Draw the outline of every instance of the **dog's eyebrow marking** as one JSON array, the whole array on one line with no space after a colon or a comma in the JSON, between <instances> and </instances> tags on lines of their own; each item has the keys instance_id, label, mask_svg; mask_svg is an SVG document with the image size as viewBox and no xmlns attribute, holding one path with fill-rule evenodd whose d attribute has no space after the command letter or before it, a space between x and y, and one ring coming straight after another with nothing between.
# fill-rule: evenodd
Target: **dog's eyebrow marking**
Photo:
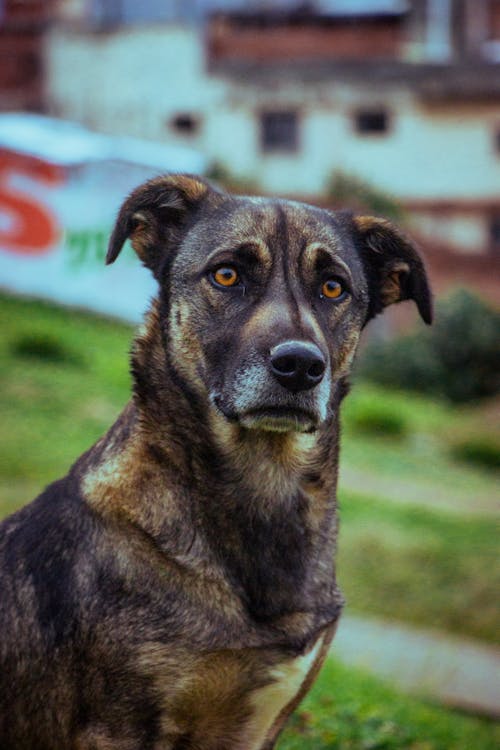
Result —
<instances>
[{"instance_id":1,"label":"dog's eyebrow marking","mask_svg":"<svg viewBox=\"0 0 500 750\"><path fill-rule=\"evenodd\" d=\"M271 268L272 264L272 256L270 250L265 242L257 238L253 238L248 240L239 241L233 244L227 244L221 247L216 248L212 253L210 253L206 260L207 265L213 264L219 257L223 260L228 260L232 255L235 259L239 257L251 264L256 263L260 264L267 270Z\"/></svg>"},{"instance_id":2,"label":"dog's eyebrow marking","mask_svg":"<svg viewBox=\"0 0 500 750\"><path fill-rule=\"evenodd\" d=\"M235 250L236 254L243 257L250 262L260 262L265 267L270 267L272 264L272 258L270 250L266 243L264 241L257 239L250 240L252 241L241 243Z\"/></svg>"},{"instance_id":3,"label":"dog's eyebrow marking","mask_svg":"<svg viewBox=\"0 0 500 750\"><path fill-rule=\"evenodd\" d=\"M352 275L349 267L331 248L325 247L325 244L321 242L312 242L307 245L301 257L304 264L304 270L309 273L333 266L337 268L341 272L352 282Z\"/></svg>"}]
</instances>

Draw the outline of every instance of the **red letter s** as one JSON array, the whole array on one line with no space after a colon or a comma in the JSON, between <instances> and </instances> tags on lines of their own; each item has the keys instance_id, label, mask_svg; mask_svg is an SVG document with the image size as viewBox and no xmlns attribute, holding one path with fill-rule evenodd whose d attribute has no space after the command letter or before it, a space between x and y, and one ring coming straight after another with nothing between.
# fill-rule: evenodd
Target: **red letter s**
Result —
<instances>
[{"instance_id":1,"label":"red letter s","mask_svg":"<svg viewBox=\"0 0 500 750\"><path fill-rule=\"evenodd\" d=\"M29 195L24 195L8 184L9 175L13 172L22 172L30 177L40 181L48 186L59 183L64 178L60 167L14 152L0 151L0 214L4 213L8 218L7 227L0 226L0 248L24 255L39 255L49 252L58 239L60 232L57 220L48 207Z\"/></svg>"}]
</instances>

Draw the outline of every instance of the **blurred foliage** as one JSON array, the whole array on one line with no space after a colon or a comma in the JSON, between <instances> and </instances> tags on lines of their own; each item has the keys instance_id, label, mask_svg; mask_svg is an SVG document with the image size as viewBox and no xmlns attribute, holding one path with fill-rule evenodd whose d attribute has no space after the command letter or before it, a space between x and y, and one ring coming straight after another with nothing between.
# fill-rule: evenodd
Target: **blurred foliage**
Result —
<instances>
[{"instance_id":1,"label":"blurred foliage","mask_svg":"<svg viewBox=\"0 0 500 750\"><path fill-rule=\"evenodd\" d=\"M497 750L500 742L500 727L495 723L467 716L398 693L383 682L363 671L346 666L330 658L325 664L312 690L290 720L277 746L277 750Z\"/></svg>"},{"instance_id":2,"label":"blurred foliage","mask_svg":"<svg viewBox=\"0 0 500 750\"><path fill-rule=\"evenodd\" d=\"M367 211L397 221L402 221L404 217L403 209L396 199L384 191L362 179L339 170L334 172L327 186L326 193L327 197L333 200L336 205L346 206L359 212Z\"/></svg>"},{"instance_id":3,"label":"blurred foliage","mask_svg":"<svg viewBox=\"0 0 500 750\"><path fill-rule=\"evenodd\" d=\"M209 180L219 185L230 192L242 194L253 194L258 192L258 186L255 180L242 178L237 176L228 168L220 162L214 161L208 168L205 173L205 177Z\"/></svg>"},{"instance_id":4,"label":"blurred foliage","mask_svg":"<svg viewBox=\"0 0 500 750\"><path fill-rule=\"evenodd\" d=\"M458 460L465 461L485 469L500 470L500 445L498 440L493 436L490 438L483 436L481 437L473 437L459 442L453 446L452 453Z\"/></svg>"},{"instance_id":5,"label":"blurred foliage","mask_svg":"<svg viewBox=\"0 0 500 750\"><path fill-rule=\"evenodd\" d=\"M359 361L357 370L360 375L382 385L419 391L445 397L453 402L465 402L496 395L500 392L500 313L466 290L457 290L454 294L438 303L435 322L432 328L388 341L373 340L368 345Z\"/></svg>"},{"instance_id":6,"label":"blurred foliage","mask_svg":"<svg viewBox=\"0 0 500 750\"><path fill-rule=\"evenodd\" d=\"M407 433L407 424L403 415L392 408L390 404L382 403L369 397L364 399L358 398L354 403L349 413L349 427L355 432L360 432L375 436L398 437Z\"/></svg>"},{"instance_id":7,"label":"blurred foliage","mask_svg":"<svg viewBox=\"0 0 500 750\"><path fill-rule=\"evenodd\" d=\"M75 365L83 365L83 359L81 355L53 335L45 332L32 332L30 333L22 333L12 340L10 344L11 353L16 357L21 358L26 358L56 363Z\"/></svg>"}]
</instances>

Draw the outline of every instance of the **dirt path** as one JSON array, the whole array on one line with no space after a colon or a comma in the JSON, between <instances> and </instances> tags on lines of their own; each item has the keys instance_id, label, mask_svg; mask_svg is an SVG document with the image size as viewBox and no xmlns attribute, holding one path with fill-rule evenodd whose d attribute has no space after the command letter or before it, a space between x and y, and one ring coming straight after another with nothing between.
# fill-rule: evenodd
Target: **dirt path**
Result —
<instances>
[{"instance_id":1,"label":"dirt path","mask_svg":"<svg viewBox=\"0 0 500 750\"><path fill-rule=\"evenodd\" d=\"M403 690L436 699L449 705L494 717L500 718L500 650L472 640L453 637L437 632L423 630L374 618L365 618L347 614L342 617L330 653L346 664L365 669L383 678Z\"/></svg>"},{"instance_id":2,"label":"dirt path","mask_svg":"<svg viewBox=\"0 0 500 750\"><path fill-rule=\"evenodd\" d=\"M421 476L410 481L400 481L396 476L384 477L379 474L365 470L359 470L345 462L341 463L339 483L340 490L345 489L400 503L409 503L432 509L439 509L458 513L462 515L480 515L492 516L500 513L500 487L496 493L481 489L473 488L467 485L457 486L455 482L450 488L450 482L446 483L446 476L440 484L426 478L424 466Z\"/></svg>"}]
</instances>

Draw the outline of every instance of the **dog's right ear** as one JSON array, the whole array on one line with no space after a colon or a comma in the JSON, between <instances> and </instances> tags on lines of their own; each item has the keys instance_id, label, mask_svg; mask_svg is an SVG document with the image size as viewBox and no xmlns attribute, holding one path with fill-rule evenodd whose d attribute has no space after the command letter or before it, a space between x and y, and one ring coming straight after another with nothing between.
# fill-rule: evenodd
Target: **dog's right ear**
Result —
<instances>
[{"instance_id":1,"label":"dog's right ear","mask_svg":"<svg viewBox=\"0 0 500 750\"><path fill-rule=\"evenodd\" d=\"M387 220L371 216L355 216L353 220L362 257L368 276L370 288L370 302L367 320L378 314L387 305L409 299L414 301L422 318L427 324L431 324L433 317L432 297L426 272L422 258L413 243L399 230Z\"/></svg>"},{"instance_id":2,"label":"dog's right ear","mask_svg":"<svg viewBox=\"0 0 500 750\"><path fill-rule=\"evenodd\" d=\"M209 193L217 192L206 182L197 176L182 174L167 174L144 183L133 191L124 202L119 212L110 240L106 257L106 264L111 264L116 260L126 240L130 238L133 247L142 262L156 274L166 253L180 238L187 219L206 199Z\"/></svg>"}]
</instances>

